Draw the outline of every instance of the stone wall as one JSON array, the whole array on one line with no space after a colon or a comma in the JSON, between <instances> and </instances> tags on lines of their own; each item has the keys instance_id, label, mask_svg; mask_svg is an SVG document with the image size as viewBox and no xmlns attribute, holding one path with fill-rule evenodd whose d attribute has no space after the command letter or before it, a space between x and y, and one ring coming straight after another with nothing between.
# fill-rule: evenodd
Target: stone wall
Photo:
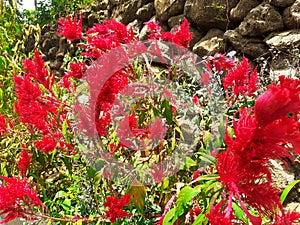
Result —
<instances>
[{"instance_id":1,"label":"stone wall","mask_svg":"<svg viewBox=\"0 0 300 225\"><path fill-rule=\"evenodd\" d=\"M235 50L245 55L254 61L263 58L273 58L271 63L277 70L294 64L292 55L286 52L300 47L300 0L98 0L95 5L89 6L83 10L83 22L85 28L93 26L94 22L98 22L103 19L109 19L114 18L121 22L133 26L136 33L142 38L146 28L144 22L151 20L157 20L165 31L170 30L175 27L186 17L191 25L190 29L193 33L193 39L190 46L191 50L200 56L211 55L217 52L227 52L231 50ZM75 53L76 47L54 33L56 27L45 26L42 30L42 34L40 44L44 57L49 63L51 68L55 71L63 72L63 56L67 51L71 51L71 56Z\"/></svg>"}]
</instances>

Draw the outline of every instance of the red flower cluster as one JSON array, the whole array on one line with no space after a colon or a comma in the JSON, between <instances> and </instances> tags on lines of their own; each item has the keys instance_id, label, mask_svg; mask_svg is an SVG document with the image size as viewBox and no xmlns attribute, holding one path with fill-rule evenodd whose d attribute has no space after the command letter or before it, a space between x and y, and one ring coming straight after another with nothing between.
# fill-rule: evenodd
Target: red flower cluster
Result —
<instances>
[{"instance_id":1,"label":"red flower cluster","mask_svg":"<svg viewBox=\"0 0 300 225\"><path fill-rule=\"evenodd\" d=\"M71 41L72 41L83 38L82 37L82 14L80 14L80 18L78 22L75 14L74 17L73 22L70 15L67 15L66 19L60 18L58 28L58 33Z\"/></svg>"},{"instance_id":2,"label":"red flower cluster","mask_svg":"<svg viewBox=\"0 0 300 225\"><path fill-rule=\"evenodd\" d=\"M33 206L41 206L42 204L36 193L30 187L26 179L20 180L16 178L11 178L0 176L0 177L5 183L0 186L0 215L6 215L0 224L4 224L14 219L19 218L31 219L30 215L33 211Z\"/></svg>"},{"instance_id":3,"label":"red flower cluster","mask_svg":"<svg viewBox=\"0 0 300 225\"><path fill-rule=\"evenodd\" d=\"M280 76L280 84L272 84L263 95L257 98L254 109L248 109L242 108L239 112L239 120L233 122L234 138L227 133L225 140L228 149L220 153L217 157L218 161L216 167L221 181L228 191L228 206L222 209L219 203L213 208L208 216L213 222L216 211L223 214L225 219L231 220L232 214L232 204L233 198L237 199L240 205L253 224L257 225L261 224L261 218L253 216L246 208L245 203L256 209L260 214L273 218L277 213L277 209L281 210L281 217L286 217L278 195L278 190L272 187L271 183L272 179L267 163L271 159L282 159L288 157L291 159L290 151L300 154L300 137L298 116L300 107L300 81Z\"/></svg>"},{"instance_id":4,"label":"red flower cluster","mask_svg":"<svg viewBox=\"0 0 300 225\"><path fill-rule=\"evenodd\" d=\"M25 177L26 172L31 162L31 157L28 152L24 144L22 144L23 149L20 155L20 158L17 165L18 165L18 168L20 172L21 177Z\"/></svg>"},{"instance_id":5,"label":"red flower cluster","mask_svg":"<svg viewBox=\"0 0 300 225\"><path fill-rule=\"evenodd\" d=\"M97 99L96 109L95 116L96 126L98 133L102 136L106 136L107 134L106 128L111 122L111 116L109 112L113 106L114 103L116 99L116 97L124 87L128 85L129 82L127 73L126 73L122 70L120 70L112 75L105 83L100 92Z\"/></svg>"},{"instance_id":6,"label":"red flower cluster","mask_svg":"<svg viewBox=\"0 0 300 225\"><path fill-rule=\"evenodd\" d=\"M225 57L224 55L220 53L217 53L213 56L209 56L205 62L208 69L211 70L213 69L213 65L214 67L219 74L222 70L228 70L232 69L235 65L235 63L233 59Z\"/></svg>"},{"instance_id":7,"label":"red flower cluster","mask_svg":"<svg viewBox=\"0 0 300 225\"><path fill-rule=\"evenodd\" d=\"M0 138L2 135L3 137L5 133L8 133L7 124L9 124L10 128L13 128L13 124L11 120L10 119L5 117L5 116L0 114Z\"/></svg>"},{"instance_id":8,"label":"red flower cluster","mask_svg":"<svg viewBox=\"0 0 300 225\"><path fill-rule=\"evenodd\" d=\"M50 90L54 82L54 76L51 77L47 69L46 68L43 60L42 57L38 51L34 51L34 56L32 60L28 59L25 59L23 63L24 65L24 70L27 76L28 76L34 79L44 86L46 89Z\"/></svg>"},{"instance_id":9,"label":"red flower cluster","mask_svg":"<svg viewBox=\"0 0 300 225\"><path fill-rule=\"evenodd\" d=\"M109 218L111 222L111 223L115 223L117 218L122 218L131 216L132 215L128 213L123 210L124 207L129 204L131 195L123 195L119 200L118 196L112 197L110 196L106 198L106 203L105 201L104 206L109 208L109 209L105 211L107 218Z\"/></svg>"},{"instance_id":10,"label":"red flower cluster","mask_svg":"<svg viewBox=\"0 0 300 225\"><path fill-rule=\"evenodd\" d=\"M251 96L257 89L257 82L258 78L257 73L255 68L252 73L249 75L250 70L248 60L247 58L243 57L243 59L241 63L235 68L231 68L228 72L223 80L223 82L224 88L227 92L230 86L231 87L234 94L236 95L241 94L245 94L249 96Z\"/></svg>"},{"instance_id":11,"label":"red flower cluster","mask_svg":"<svg viewBox=\"0 0 300 225\"><path fill-rule=\"evenodd\" d=\"M188 48L189 44L192 39L192 34L189 30L189 24L187 20L188 19L184 19L179 28L175 28L173 32L161 32L161 28L160 27L156 22L152 21L146 23L147 26L151 33L150 34L149 38L152 39L159 39L164 41L168 41L183 47Z\"/></svg>"},{"instance_id":12,"label":"red flower cluster","mask_svg":"<svg viewBox=\"0 0 300 225\"><path fill-rule=\"evenodd\" d=\"M36 50L33 60L25 59L24 65L26 73L24 76L15 76L14 79L16 94L18 100L15 104L15 110L19 117L20 121L24 123L29 129L33 133L38 130L43 137L41 141L35 141L35 145L42 153L48 153L52 151L57 147L61 149L69 149L73 150L72 146L64 142L61 130L63 121L67 118L67 113L63 106L65 105L56 98L52 92L53 78L50 78L50 76L39 53ZM47 90L47 95L45 95L39 85L40 84ZM31 78L35 80L33 82Z\"/></svg>"}]
</instances>

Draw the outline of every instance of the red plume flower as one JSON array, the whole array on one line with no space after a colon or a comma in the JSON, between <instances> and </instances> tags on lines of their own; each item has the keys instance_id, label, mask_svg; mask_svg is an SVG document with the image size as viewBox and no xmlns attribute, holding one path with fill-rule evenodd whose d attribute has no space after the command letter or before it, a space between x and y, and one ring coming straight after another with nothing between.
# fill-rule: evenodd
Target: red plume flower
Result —
<instances>
[{"instance_id":1,"label":"red plume flower","mask_svg":"<svg viewBox=\"0 0 300 225\"><path fill-rule=\"evenodd\" d=\"M118 196L112 197L110 196L106 198L106 203L105 201L104 206L109 208L109 209L105 211L107 218L109 218L111 222L111 223L115 223L117 218L122 218L131 216L132 215L128 213L123 210L123 206L124 207L129 204L130 198L132 196L128 195L123 195L119 200Z\"/></svg>"},{"instance_id":2,"label":"red plume flower","mask_svg":"<svg viewBox=\"0 0 300 225\"><path fill-rule=\"evenodd\" d=\"M256 99L255 108L255 112L259 126L264 126L275 120L285 117L290 113L294 112L299 111L300 107L300 80L295 80L288 78L283 77L285 76L279 76L280 85L274 84L269 87L266 92Z\"/></svg>"},{"instance_id":3,"label":"red plume flower","mask_svg":"<svg viewBox=\"0 0 300 225\"><path fill-rule=\"evenodd\" d=\"M15 178L11 178L0 176L0 177L4 182L0 187L0 215L5 215L4 219L0 223L1 224L5 224L14 219L18 218L33 219L29 216L33 211L33 206L39 206L43 205L36 193L31 189L27 179L22 180Z\"/></svg>"},{"instance_id":4,"label":"red plume flower","mask_svg":"<svg viewBox=\"0 0 300 225\"><path fill-rule=\"evenodd\" d=\"M25 177L26 172L31 162L31 157L28 152L24 144L22 144L23 149L20 155L20 158L17 165L21 175L21 177Z\"/></svg>"},{"instance_id":5,"label":"red plume flower","mask_svg":"<svg viewBox=\"0 0 300 225\"><path fill-rule=\"evenodd\" d=\"M80 14L80 18L78 22L76 18L76 17L76 13L74 16L73 22L70 15L67 15L66 19L60 18L59 23L58 30L59 32L57 33L67 38L68 40L72 41L83 38L82 37L82 14Z\"/></svg>"},{"instance_id":6,"label":"red plume flower","mask_svg":"<svg viewBox=\"0 0 300 225\"><path fill-rule=\"evenodd\" d=\"M258 79L256 69L254 69L252 73L249 74L250 70L250 67L247 58L243 57L243 59L241 63L235 68L230 69L223 80L224 89L227 90L230 86L232 89L233 93L237 95L240 94L246 94L250 96L257 90L257 81Z\"/></svg>"}]
</instances>

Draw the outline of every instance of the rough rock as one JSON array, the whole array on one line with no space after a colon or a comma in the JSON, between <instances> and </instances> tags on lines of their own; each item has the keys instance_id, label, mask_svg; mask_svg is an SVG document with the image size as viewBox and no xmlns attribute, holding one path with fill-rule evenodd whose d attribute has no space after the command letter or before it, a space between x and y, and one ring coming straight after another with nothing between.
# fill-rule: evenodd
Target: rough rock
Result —
<instances>
[{"instance_id":1,"label":"rough rock","mask_svg":"<svg viewBox=\"0 0 300 225\"><path fill-rule=\"evenodd\" d=\"M267 33L274 31L279 30L283 28L283 21L280 14L275 7L269 4L263 3L251 10L241 23L238 28L240 34L246 36L261 36Z\"/></svg>"},{"instance_id":2,"label":"rough rock","mask_svg":"<svg viewBox=\"0 0 300 225\"><path fill-rule=\"evenodd\" d=\"M192 39L189 46L190 46L190 49L192 49L195 44L204 36L204 34L200 32L200 31L193 27L190 27L190 32L192 32Z\"/></svg>"},{"instance_id":3,"label":"rough rock","mask_svg":"<svg viewBox=\"0 0 300 225\"><path fill-rule=\"evenodd\" d=\"M268 48L266 44L264 43L262 39L256 38L250 38L244 37L235 30L227 30L224 34L224 40L230 43L234 48L235 49L254 58L259 58L257 57L264 55L267 51L268 53Z\"/></svg>"},{"instance_id":4,"label":"rough rock","mask_svg":"<svg viewBox=\"0 0 300 225\"><path fill-rule=\"evenodd\" d=\"M25 54L28 55L31 51L35 49L35 47L36 41L34 36L32 35L30 35L26 41L25 44Z\"/></svg>"},{"instance_id":5,"label":"rough rock","mask_svg":"<svg viewBox=\"0 0 300 225\"><path fill-rule=\"evenodd\" d=\"M259 0L240 0L240 1L232 10L231 8L230 15L230 19L234 21L235 22L241 22L251 10L252 9L259 5L263 1Z\"/></svg>"},{"instance_id":6,"label":"rough rock","mask_svg":"<svg viewBox=\"0 0 300 225\"><path fill-rule=\"evenodd\" d=\"M112 18L114 18L119 21L125 24L127 24L130 22L131 22L136 19L136 13L138 10L138 9L147 4L151 1L149 0L133 0L131 1L126 1L126 2L115 7L112 11Z\"/></svg>"},{"instance_id":7,"label":"rough rock","mask_svg":"<svg viewBox=\"0 0 300 225\"><path fill-rule=\"evenodd\" d=\"M231 1L225 0L187 0L184 9L184 14L187 19L193 24L197 25L197 29L202 30L208 30L212 28L226 29L227 25L228 25L227 12L231 10L240 0L229 0ZM227 2L229 4L227 7Z\"/></svg>"},{"instance_id":8,"label":"rough rock","mask_svg":"<svg viewBox=\"0 0 300 225\"><path fill-rule=\"evenodd\" d=\"M138 11L136 13L137 19L138 19L144 22L148 21L149 19L155 15L155 11L154 4L153 2L150 3L145 5L138 9Z\"/></svg>"},{"instance_id":9,"label":"rough rock","mask_svg":"<svg viewBox=\"0 0 300 225\"><path fill-rule=\"evenodd\" d=\"M51 59L55 59L56 54L58 50L59 49L55 46L53 47L51 47L48 52L47 54L50 60Z\"/></svg>"},{"instance_id":10,"label":"rough rock","mask_svg":"<svg viewBox=\"0 0 300 225\"><path fill-rule=\"evenodd\" d=\"M218 29L212 29L207 32L207 33L200 41L195 44L193 48L193 52L202 57L206 55L213 55L221 50L223 46L223 37L224 33L222 30Z\"/></svg>"},{"instance_id":11,"label":"rough rock","mask_svg":"<svg viewBox=\"0 0 300 225\"><path fill-rule=\"evenodd\" d=\"M51 60L49 65L51 69L52 70L56 70L57 72L60 68L63 62L62 61L57 59L58 60L52 61Z\"/></svg>"},{"instance_id":12,"label":"rough rock","mask_svg":"<svg viewBox=\"0 0 300 225\"><path fill-rule=\"evenodd\" d=\"M154 0L154 6L156 10L156 15L159 21L164 22L166 22L170 17L183 13L185 2L187 0Z\"/></svg>"},{"instance_id":13,"label":"rough rock","mask_svg":"<svg viewBox=\"0 0 300 225\"><path fill-rule=\"evenodd\" d=\"M285 208L288 210L290 210L292 212L296 212L300 213L300 203L293 202L288 204L287 204Z\"/></svg>"},{"instance_id":14,"label":"rough rock","mask_svg":"<svg viewBox=\"0 0 300 225\"><path fill-rule=\"evenodd\" d=\"M138 21L137 19L133 21L128 24L128 26L132 27L135 35L138 35L140 31L141 27L142 29L143 23L143 22L139 20Z\"/></svg>"},{"instance_id":15,"label":"rough rock","mask_svg":"<svg viewBox=\"0 0 300 225\"><path fill-rule=\"evenodd\" d=\"M180 15L171 17L168 19L168 23L169 27L173 28L174 27L180 25L184 19L185 18L183 14Z\"/></svg>"},{"instance_id":16,"label":"rough rock","mask_svg":"<svg viewBox=\"0 0 300 225\"><path fill-rule=\"evenodd\" d=\"M140 31L138 37L139 40L144 40L142 41L147 40L148 36L148 30L147 25L144 25Z\"/></svg>"},{"instance_id":17,"label":"rough rock","mask_svg":"<svg viewBox=\"0 0 300 225\"><path fill-rule=\"evenodd\" d=\"M285 9L283 13L283 20L284 24L287 28L292 29L300 28L300 0L296 0L294 4L291 6Z\"/></svg>"},{"instance_id":18,"label":"rough rock","mask_svg":"<svg viewBox=\"0 0 300 225\"><path fill-rule=\"evenodd\" d=\"M295 30L284 31L279 33L271 33L265 40L265 41L270 47L274 47L278 49L283 50L290 48L298 48L300 45L300 31L299 29L295 29Z\"/></svg>"},{"instance_id":19,"label":"rough rock","mask_svg":"<svg viewBox=\"0 0 300 225\"><path fill-rule=\"evenodd\" d=\"M287 7L292 5L295 1L296 0L266 0L266 2L277 7Z\"/></svg>"},{"instance_id":20,"label":"rough rock","mask_svg":"<svg viewBox=\"0 0 300 225\"><path fill-rule=\"evenodd\" d=\"M59 39L60 37L56 34L53 32L49 32L45 33L41 40L41 49L43 53L48 53L49 49L54 46L57 46L59 43Z\"/></svg>"},{"instance_id":21,"label":"rough rock","mask_svg":"<svg viewBox=\"0 0 300 225\"><path fill-rule=\"evenodd\" d=\"M275 188L277 188L283 191L289 183L293 182L295 178L293 172L289 170L287 170L283 164L283 163L278 160L270 160L270 166L272 177L273 183L275 186Z\"/></svg>"}]
</instances>

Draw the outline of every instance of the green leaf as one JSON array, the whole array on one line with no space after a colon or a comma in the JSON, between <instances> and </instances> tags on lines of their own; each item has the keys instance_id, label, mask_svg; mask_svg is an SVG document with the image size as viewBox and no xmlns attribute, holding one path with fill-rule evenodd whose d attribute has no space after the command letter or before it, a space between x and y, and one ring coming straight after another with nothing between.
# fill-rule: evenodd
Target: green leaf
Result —
<instances>
[{"instance_id":1,"label":"green leaf","mask_svg":"<svg viewBox=\"0 0 300 225\"><path fill-rule=\"evenodd\" d=\"M69 210L71 207L71 199L65 199L62 203L62 205L61 205L65 210Z\"/></svg>"},{"instance_id":2,"label":"green leaf","mask_svg":"<svg viewBox=\"0 0 300 225\"><path fill-rule=\"evenodd\" d=\"M205 146L208 146L211 140L211 133L209 131L205 131L204 136L203 134L203 139Z\"/></svg>"},{"instance_id":3,"label":"green leaf","mask_svg":"<svg viewBox=\"0 0 300 225\"><path fill-rule=\"evenodd\" d=\"M300 182L300 180L296 180L294 181L287 186L282 193L280 197L281 202L283 203L285 200L287 196L293 187Z\"/></svg>"},{"instance_id":4,"label":"green leaf","mask_svg":"<svg viewBox=\"0 0 300 225\"><path fill-rule=\"evenodd\" d=\"M87 170L88 177L91 179L93 179L96 173L96 170L94 168L90 167L88 167Z\"/></svg>"},{"instance_id":5,"label":"green leaf","mask_svg":"<svg viewBox=\"0 0 300 225\"><path fill-rule=\"evenodd\" d=\"M199 214L197 218L192 225L203 225L205 220L207 220L204 214L200 214L200 216Z\"/></svg>"},{"instance_id":6,"label":"green leaf","mask_svg":"<svg viewBox=\"0 0 300 225\"><path fill-rule=\"evenodd\" d=\"M67 120L64 120L62 126L62 133L65 138L66 138L67 134L67 130L68 126L67 124Z\"/></svg>"},{"instance_id":7,"label":"green leaf","mask_svg":"<svg viewBox=\"0 0 300 225\"><path fill-rule=\"evenodd\" d=\"M177 201L176 202L177 211L176 209L176 215L178 215L178 217L184 213L185 206L186 206L188 202L190 202L193 198L199 194L201 190L199 189L195 189L191 187L187 186L186 186L179 192ZM174 223L176 220L173 219Z\"/></svg>"},{"instance_id":8,"label":"green leaf","mask_svg":"<svg viewBox=\"0 0 300 225\"><path fill-rule=\"evenodd\" d=\"M249 222L247 220L247 216L246 216L244 211L243 210L239 205L234 202L232 203L232 207L235 213L235 216L245 222Z\"/></svg>"},{"instance_id":9,"label":"green leaf","mask_svg":"<svg viewBox=\"0 0 300 225\"><path fill-rule=\"evenodd\" d=\"M67 193L64 191L58 191L55 196L54 200L58 198L63 198L67 197Z\"/></svg>"},{"instance_id":10,"label":"green leaf","mask_svg":"<svg viewBox=\"0 0 300 225\"><path fill-rule=\"evenodd\" d=\"M177 217L178 218L175 217L175 213L177 209L176 208L175 206L174 208L173 208L167 212L167 213L164 218L163 223L163 225L172 225L173 223L172 221L171 223L172 218L174 218L172 219L177 218L174 220L176 220L179 218Z\"/></svg>"}]
</instances>

